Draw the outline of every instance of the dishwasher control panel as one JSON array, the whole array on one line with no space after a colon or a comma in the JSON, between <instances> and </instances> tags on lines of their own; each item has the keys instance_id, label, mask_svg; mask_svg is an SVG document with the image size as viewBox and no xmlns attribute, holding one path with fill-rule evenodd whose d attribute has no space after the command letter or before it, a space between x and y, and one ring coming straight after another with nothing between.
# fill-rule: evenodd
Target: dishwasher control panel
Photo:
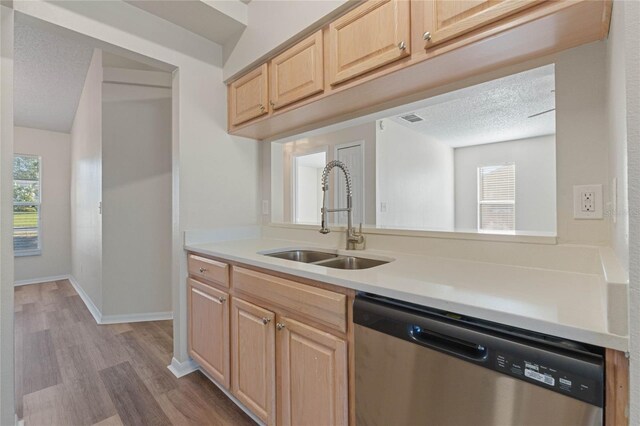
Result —
<instances>
[{"instance_id":1,"label":"dishwasher control panel","mask_svg":"<svg viewBox=\"0 0 640 426\"><path fill-rule=\"evenodd\" d=\"M540 385L571 396L572 397L597 405L601 405L601 391L595 380L570 372L566 371L556 366L544 364L539 361L511 354L500 352L493 353L494 369L514 377Z\"/></svg>"}]
</instances>

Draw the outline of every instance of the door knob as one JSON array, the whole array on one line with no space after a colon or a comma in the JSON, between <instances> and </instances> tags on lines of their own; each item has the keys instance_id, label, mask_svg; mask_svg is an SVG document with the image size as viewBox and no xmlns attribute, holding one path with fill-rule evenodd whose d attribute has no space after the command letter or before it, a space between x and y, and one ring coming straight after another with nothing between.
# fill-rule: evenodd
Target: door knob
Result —
<instances>
[{"instance_id":1,"label":"door knob","mask_svg":"<svg viewBox=\"0 0 640 426\"><path fill-rule=\"evenodd\" d=\"M432 36L431 37L431 33L428 31L423 34L423 39L426 41L430 41Z\"/></svg>"},{"instance_id":2,"label":"door knob","mask_svg":"<svg viewBox=\"0 0 640 426\"><path fill-rule=\"evenodd\" d=\"M398 48L401 50L405 50L406 48L406 43L403 41L402 41L398 44Z\"/></svg>"}]
</instances>

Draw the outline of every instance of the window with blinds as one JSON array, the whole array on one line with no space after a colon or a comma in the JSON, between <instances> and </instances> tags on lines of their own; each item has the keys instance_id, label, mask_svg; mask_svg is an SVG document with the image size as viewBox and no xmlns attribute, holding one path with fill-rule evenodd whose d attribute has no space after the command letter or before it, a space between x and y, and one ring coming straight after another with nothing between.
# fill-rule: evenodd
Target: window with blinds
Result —
<instances>
[{"instance_id":1,"label":"window with blinds","mask_svg":"<svg viewBox=\"0 0 640 426\"><path fill-rule=\"evenodd\" d=\"M479 167L478 170L478 226L479 230L503 231L511 231L515 230L515 163L509 163L507 164Z\"/></svg>"},{"instance_id":2,"label":"window with blinds","mask_svg":"<svg viewBox=\"0 0 640 426\"><path fill-rule=\"evenodd\" d=\"M41 157L30 155L15 155L13 171L13 239L15 256L22 256L39 255L41 247L40 239L41 185Z\"/></svg>"}]
</instances>

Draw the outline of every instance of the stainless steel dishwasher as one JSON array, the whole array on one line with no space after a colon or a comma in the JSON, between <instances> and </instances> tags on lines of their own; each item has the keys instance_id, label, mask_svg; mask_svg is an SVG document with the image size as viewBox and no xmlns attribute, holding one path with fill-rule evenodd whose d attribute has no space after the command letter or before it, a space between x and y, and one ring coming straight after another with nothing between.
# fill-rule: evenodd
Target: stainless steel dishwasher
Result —
<instances>
[{"instance_id":1,"label":"stainless steel dishwasher","mask_svg":"<svg viewBox=\"0 0 640 426\"><path fill-rule=\"evenodd\" d=\"M367 294L359 294L354 303L356 417L358 425L400 426L405 425L448 425L459 426L474 425L533 425L538 426L603 425L604 375L604 357L601 349L561 339Z\"/></svg>"}]
</instances>

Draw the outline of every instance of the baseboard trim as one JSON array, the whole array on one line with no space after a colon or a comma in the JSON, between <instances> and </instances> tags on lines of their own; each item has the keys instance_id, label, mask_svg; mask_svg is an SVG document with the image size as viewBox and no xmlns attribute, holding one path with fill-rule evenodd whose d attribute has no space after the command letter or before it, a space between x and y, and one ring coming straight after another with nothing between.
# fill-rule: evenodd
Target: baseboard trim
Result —
<instances>
[{"instance_id":1,"label":"baseboard trim","mask_svg":"<svg viewBox=\"0 0 640 426\"><path fill-rule=\"evenodd\" d=\"M180 362L174 357L171 362L171 364L167 367L178 379L193 372L199 369L199 366L194 360L190 359L188 361Z\"/></svg>"},{"instance_id":2,"label":"baseboard trim","mask_svg":"<svg viewBox=\"0 0 640 426\"><path fill-rule=\"evenodd\" d=\"M173 312L153 312L151 313L129 314L107 315L102 315L101 320L101 324L116 324L121 323L144 322L152 321L173 320Z\"/></svg>"},{"instance_id":3,"label":"baseboard trim","mask_svg":"<svg viewBox=\"0 0 640 426\"><path fill-rule=\"evenodd\" d=\"M101 312L81 286L80 286L76 280L74 276L69 276L69 280L72 285L94 318L97 324L101 324L102 314Z\"/></svg>"},{"instance_id":4,"label":"baseboard trim","mask_svg":"<svg viewBox=\"0 0 640 426\"><path fill-rule=\"evenodd\" d=\"M172 312L159 312L132 314L102 315L102 313L73 276L67 276L70 282L89 310L97 324L101 325L140 322L167 320L173 319L173 315Z\"/></svg>"},{"instance_id":5,"label":"baseboard trim","mask_svg":"<svg viewBox=\"0 0 640 426\"><path fill-rule=\"evenodd\" d=\"M14 287L35 284L39 284L63 280L70 279L70 275L61 275L44 277L36 278L32 279L20 280L14 282Z\"/></svg>"}]
</instances>

